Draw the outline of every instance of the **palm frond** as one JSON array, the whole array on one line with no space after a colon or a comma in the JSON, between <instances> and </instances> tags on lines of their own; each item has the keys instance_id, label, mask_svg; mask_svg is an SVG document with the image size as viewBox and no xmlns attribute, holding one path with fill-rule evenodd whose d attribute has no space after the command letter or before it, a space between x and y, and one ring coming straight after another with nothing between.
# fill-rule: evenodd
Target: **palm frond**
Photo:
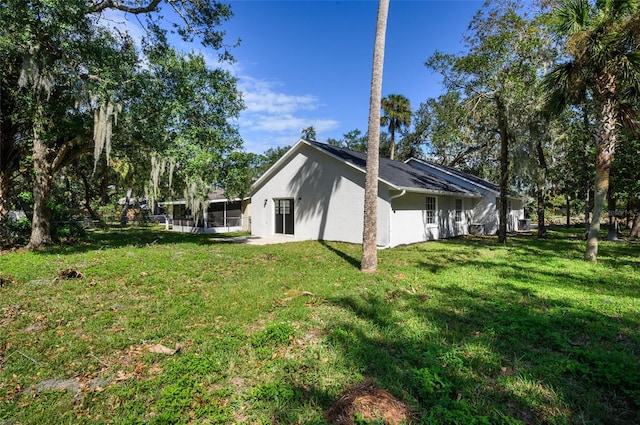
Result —
<instances>
[{"instance_id":1,"label":"palm frond","mask_svg":"<svg viewBox=\"0 0 640 425\"><path fill-rule=\"evenodd\" d=\"M595 2L598 10L602 11L603 14L609 17L614 19L618 19L624 16L628 16L637 12L640 7L640 0L599 0Z\"/></svg>"},{"instance_id":2,"label":"palm frond","mask_svg":"<svg viewBox=\"0 0 640 425\"><path fill-rule=\"evenodd\" d=\"M619 104L617 117L622 126L636 135L640 134L640 127L639 112L637 107L635 104L626 102Z\"/></svg>"},{"instance_id":3,"label":"palm frond","mask_svg":"<svg viewBox=\"0 0 640 425\"><path fill-rule=\"evenodd\" d=\"M556 32L562 35L571 35L584 29L588 24L591 11L591 7L588 0L571 0L562 4L556 11L554 17L554 25Z\"/></svg>"},{"instance_id":4,"label":"palm frond","mask_svg":"<svg viewBox=\"0 0 640 425\"><path fill-rule=\"evenodd\" d=\"M562 112L568 105L582 103L586 97L587 87L587 79L583 73L580 64L574 61L570 61L556 67L543 78L543 88L546 94L545 103L545 109L550 116Z\"/></svg>"}]
</instances>

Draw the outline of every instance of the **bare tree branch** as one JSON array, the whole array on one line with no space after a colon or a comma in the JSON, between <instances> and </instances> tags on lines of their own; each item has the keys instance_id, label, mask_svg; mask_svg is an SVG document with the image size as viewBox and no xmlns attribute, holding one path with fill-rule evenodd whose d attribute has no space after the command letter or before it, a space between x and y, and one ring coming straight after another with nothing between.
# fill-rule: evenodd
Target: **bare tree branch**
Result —
<instances>
[{"instance_id":1,"label":"bare tree branch","mask_svg":"<svg viewBox=\"0 0 640 425\"><path fill-rule=\"evenodd\" d=\"M107 9L113 9L134 14L139 14L152 12L157 10L158 6L162 0L150 0L148 4L144 6L129 6L118 1L114 0L104 0L95 4L92 10L94 12L101 12Z\"/></svg>"}]
</instances>

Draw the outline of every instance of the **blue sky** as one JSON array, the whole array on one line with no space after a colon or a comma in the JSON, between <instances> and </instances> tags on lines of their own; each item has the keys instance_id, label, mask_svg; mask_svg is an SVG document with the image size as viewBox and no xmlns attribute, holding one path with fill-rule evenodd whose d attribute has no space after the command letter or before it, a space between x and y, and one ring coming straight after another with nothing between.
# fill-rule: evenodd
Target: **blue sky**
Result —
<instances>
[{"instance_id":1,"label":"blue sky","mask_svg":"<svg viewBox=\"0 0 640 425\"><path fill-rule=\"evenodd\" d=\"M365 133L367 126L373 48L378 2L374 0L330 1L274 1L241 0L230 2L235 16L225 24L228 40L242 39L240 45L232 50L237 62L232 68L239 81L239 87L243 91L247 108L242 114L238 124L247 151L261 153L272 147L290 145L297 141L303 128L314 125L319 142L330 138L341 139L344 133L357 128ZM425 67L424 63L435 50L456 53L462 49L461 41L475 12L482 7L482 1L390 0L383 78L383 97L394 92L409 97L413 110L430 97L435 97L442 93L440 78Z\"/></svg>"},{"instance_id":2,"label":"blue sky","mask_svg":"<svg viewBox=\"0 0 640 425\"><path fill-rule=\"evenodd\" d=\"M269 148L295 144L303 129L311 125L316 129L318 142L328 138L341 139L346 132L356 129L366 133L375 28L378 4L377 0L353 0L347 1L325 0L229 0L234 16L224 24L229 44L241 39L240 45L231 50L237 62L230 67L244 96L246 107L237 123L247 152L262 153ZM414 110L429 97L436 97L442 93L440 78L425 67L424 63L435 50L456 53L462 49L461 41L473 16L482 6L482 1L391 0L389 9L383 77L383 96L395 93L408 97ZM140 37L143 31L130 21L126 24L134 37ZM216 53L202 51L212 66L216 66ZM181 50L201 50L200 45L188 45L178 42Z\"/></svg>"}]
</instances>

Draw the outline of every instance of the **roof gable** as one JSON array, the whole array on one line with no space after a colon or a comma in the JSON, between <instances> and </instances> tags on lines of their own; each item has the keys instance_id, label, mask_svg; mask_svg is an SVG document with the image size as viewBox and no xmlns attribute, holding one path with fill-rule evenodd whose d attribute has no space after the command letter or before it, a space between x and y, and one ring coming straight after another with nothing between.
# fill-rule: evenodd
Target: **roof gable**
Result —
<instances>
[{"instance_id":1,"label":"roof gable","mask_svg":"<svg viewBox=\"0 0 640 425\"><path fill-rule=\"evenodd\" d=\"M445 180L404 163L384 158L379 158L379 179L396 189L401 190L433 192L434 193L448 193L467 196L475 196L479 195L477 192L466 189L452 182ZM341 148L323 143L315 142L307 142L312 146L324 151L366 173L366 153Z\"/></svg>"},{"instance_id":2,"label":"roof gable","mask_svg":"<svg viewBox=\"0 0 640 425\"><path fill-rule=\"evenodd\" d=\"M479 197L480 193L465 188L451 181L436 176L405 163L384 158L380 158L379 169L379 181L396 190L403 190L436 194L441 193L469 197ZM254 183L252 189L253 193L266 182L304 146L309 146L361 172L366 174L366 153L341 148L327 144L301 139Z\"/></svg>"}]
</instances>

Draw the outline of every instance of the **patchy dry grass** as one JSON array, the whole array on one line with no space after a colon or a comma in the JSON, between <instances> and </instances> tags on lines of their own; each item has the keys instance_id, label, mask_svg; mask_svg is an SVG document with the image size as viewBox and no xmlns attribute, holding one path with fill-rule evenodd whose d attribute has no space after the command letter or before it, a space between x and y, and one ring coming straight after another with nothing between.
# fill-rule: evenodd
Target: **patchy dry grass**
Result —
<instances>
[{"instance_id":1,"label":"patchy dry grass","mask_svg":"<svg viewBox=\"0 0 640 425\"><path fill-rule=\"evenodd\" d=\"M93 233L94 242L74 247L58 247L37 253L15 252L0 255L0 424L61 423L171 423L324 424L332 406L355 388L373 388L412 410L414 423L633 424L640 421L640 245L628 242L602 244L599 264L582 262L583 241L570 230L556 230L543 242L529 236L512 237L504 247L491 238L466 238L381 250L379 272L373 275L359 273L360 247L346 244L309 242L257 247L223 242L223 238L177 234L147 229ZM353 410L353 423L383 423L383 411L377 417Z\"/></svg>"}]
</instances>

